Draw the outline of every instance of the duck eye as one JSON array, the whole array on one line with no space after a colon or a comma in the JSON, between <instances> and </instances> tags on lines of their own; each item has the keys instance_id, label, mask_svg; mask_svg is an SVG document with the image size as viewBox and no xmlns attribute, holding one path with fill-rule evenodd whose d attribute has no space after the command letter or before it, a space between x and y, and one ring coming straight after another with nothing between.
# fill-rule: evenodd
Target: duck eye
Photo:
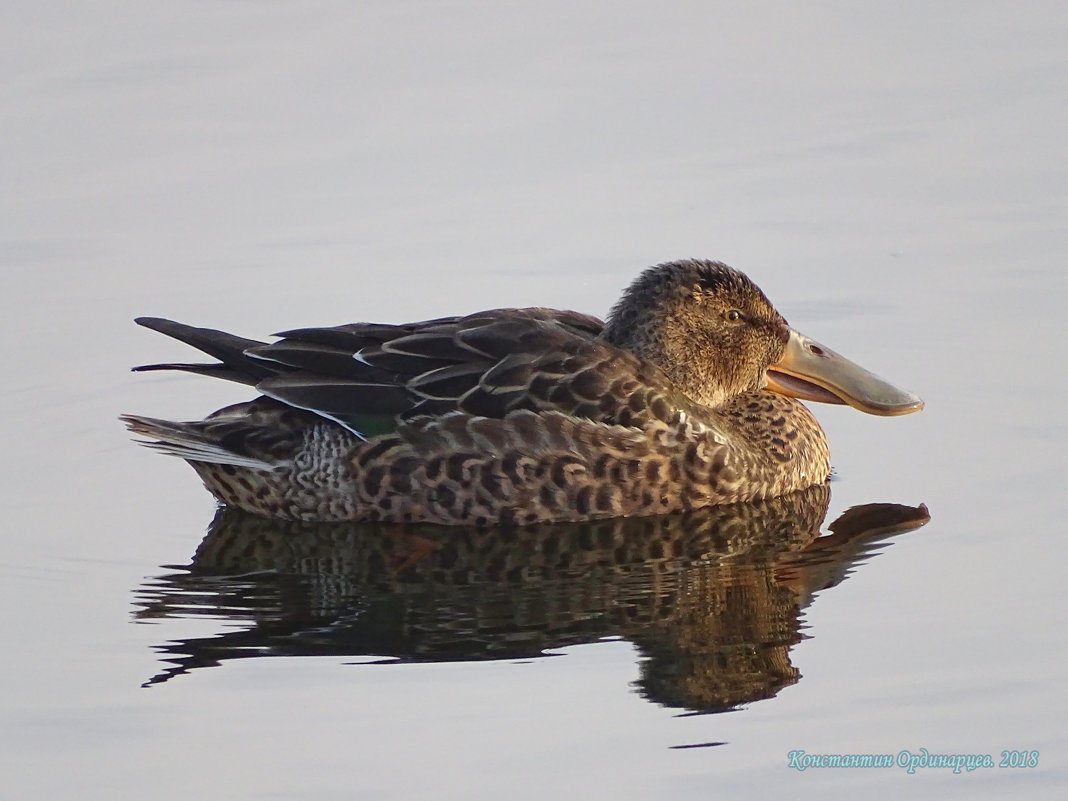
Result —
<instances>
[{"instance_id":1,"label":"duck eye","mask_svg":"<svg viewBox=\"0 0 1068 801\"><path fill-rule=\"evenodd\" d=\"M736 309L731 309L725 313L726 319L731 322L735 322L739 321L743 317L740 311Z\"/></svg>"}]
</instances>

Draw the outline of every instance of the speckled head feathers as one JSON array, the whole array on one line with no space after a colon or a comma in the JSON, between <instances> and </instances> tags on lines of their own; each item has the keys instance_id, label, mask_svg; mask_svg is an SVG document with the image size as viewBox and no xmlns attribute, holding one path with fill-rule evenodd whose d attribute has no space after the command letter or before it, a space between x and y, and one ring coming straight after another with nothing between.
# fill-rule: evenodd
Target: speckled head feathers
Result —
<instances>
[{"instance_id":1,"label":"speckled head feathers","mask_svg":"<svg viewBox=\"0 0 1068 801\"><path fill-rule=\"evenodd\" d=\"M789 335L788 325L762 292L747 276L723 263L699 260L684 260L662 264L645 270L625 291L610 313L602 337L610 343L627 349L658 366L695 401L715 408L731 397L760 388L764 384L766 368L781 356Z\"/></svg>"}]
</instances>

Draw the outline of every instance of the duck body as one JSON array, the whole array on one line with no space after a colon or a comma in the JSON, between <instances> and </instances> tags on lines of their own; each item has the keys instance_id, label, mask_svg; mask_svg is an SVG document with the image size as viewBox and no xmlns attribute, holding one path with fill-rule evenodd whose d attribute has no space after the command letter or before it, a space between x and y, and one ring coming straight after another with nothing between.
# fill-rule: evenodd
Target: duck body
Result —
<instances>
[{"instance_id":1,"label":"duck body","mask_svg":"<svg viewBox=\"0 0 1068 801\"><path fill-rule=\"evenodd\" d=\"M827 480L830 462L824 434L807 408L792 397L767 391L770 368L798 349L795 333L746 276L717 262L687 261L651 267L634 282L604 323L589 315L545 309L503 309L403 325L364 323L289 331L270 344L151 317L137 322L188 343L219 360L216 364L154 364L137 370L178 369L253 385L263 397L222 409L202 421L178 423L128 414L122 420L151 447L187 459L220 502L259 515L295 520L413 522L459 525L515 525L665 513L778 496ZM790 394L842 403L838 397L791 370ZM906 395L891 400L892 414L901 413Z\"/></svg>"}]
</instances>

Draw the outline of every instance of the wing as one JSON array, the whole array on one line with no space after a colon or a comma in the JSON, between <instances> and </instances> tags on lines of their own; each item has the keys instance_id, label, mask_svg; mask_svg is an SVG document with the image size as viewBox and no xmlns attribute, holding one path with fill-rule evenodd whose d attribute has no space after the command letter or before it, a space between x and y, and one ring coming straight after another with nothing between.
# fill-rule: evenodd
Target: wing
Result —
<instances>
[{"instance_id":1,"label":"wing","mask_svg":"<svg viewBox=\"0 0 1068 801\"><path fill-rule=\"evenodd\" d=\"M659 369L598 338L603 326L599 319L577 313L536 308L494 310L463 317L450 317L403 325L358 323L328 328L308 328L281 332L279 341L269 344L152 318L141 318L137 322L193 345L220 360L220 364L202 365L180 364L152 365L140 369L181 369L251 384L266 396L334 420L365 438L394 430L399 421L458 412L498 419L515 410L555 411L600 422L637 426L652 418L667 420L691 403L675 390Z\"/></svg>"}]
</instances>

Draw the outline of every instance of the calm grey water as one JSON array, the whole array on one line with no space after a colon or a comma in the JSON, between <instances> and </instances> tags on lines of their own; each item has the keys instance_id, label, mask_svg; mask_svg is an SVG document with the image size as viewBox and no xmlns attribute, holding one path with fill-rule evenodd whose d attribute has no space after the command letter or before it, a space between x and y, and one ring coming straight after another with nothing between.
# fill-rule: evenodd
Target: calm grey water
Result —
<instances>
[{"instance_id":1,"label":"calm grey water","mask_svg":"<svg viewBox=\"0 0 1068 801\"><path fill-rule=\"evenodd\" d=\"M4 348L0 667L0 794L5 798L374 798L709 797L759 791L792 797L1061 798L1067 777L1064 568L1064 338L1068 12L1062 3L694 4L655 9L644 3L431 3L8 3L0 12L0 325ZM222 519L188 467L132 446L115 418L122 411L190 419L246 397L241 388L190 376L129 375L131 364L189 357L185 349L130 323L144 313L261 336L286 328L370 319L393 322L508 305L556 305L601 314L642 266L687 255L723 259L750 273L794 326L927 399L923 414L888 420L821 406L837 475L829 495L804 506L831 521L858 504L927 505L931 520L841 532L816 555L797 555L808 523L783 526L702 520L680 531L541 532L519 540L455 541L427 556L425 541L382 541L380 533L252 531ZM791 769L787 755L921 752L947 755L1039 751L1036 767L975 769ZM674 543L670 553L643 553L651 541Z\"/></svg>"}]
</instances>

